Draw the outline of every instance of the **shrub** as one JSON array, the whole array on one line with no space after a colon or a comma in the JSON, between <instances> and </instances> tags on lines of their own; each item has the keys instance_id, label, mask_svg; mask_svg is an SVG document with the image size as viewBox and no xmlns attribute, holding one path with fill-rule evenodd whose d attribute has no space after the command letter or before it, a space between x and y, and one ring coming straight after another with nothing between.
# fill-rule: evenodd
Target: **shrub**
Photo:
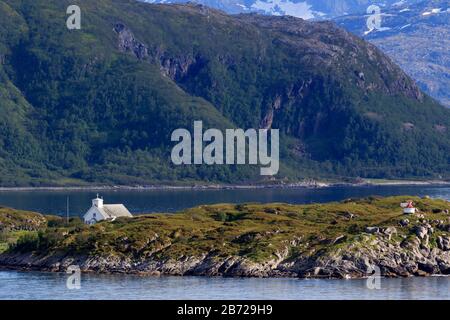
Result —
<instances>
[{"instance_id":1,"label":"shrub","mask_svg":"<svg viewBox=\"0 0 450 320\"><path fill-rule=\"evenodd\" d=\"M40 237L38 233L36 232L30 232L21 236L17 241L12 247L15 251L24 252L36 251L39 247L40 241Z\"/></svg>"}]
</instances>

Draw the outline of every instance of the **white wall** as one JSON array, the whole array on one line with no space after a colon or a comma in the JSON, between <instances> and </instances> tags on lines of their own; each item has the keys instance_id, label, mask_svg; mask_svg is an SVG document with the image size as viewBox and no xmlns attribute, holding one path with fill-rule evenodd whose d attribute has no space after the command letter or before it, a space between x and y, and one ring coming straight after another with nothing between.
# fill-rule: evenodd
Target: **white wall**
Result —
<instances>
[{"instance_id":1,"label":"white wall","mask_svg":"<svg viewBox=\"0 0 450 320\"><path fill-rule=\"evenodd\" d=\"M93 224L99 221L104 220L105 220L103 216L98 209L99 208L93 207L92 206L84 216L84 222L87 224Z\"/></svg>"}]
</instances>

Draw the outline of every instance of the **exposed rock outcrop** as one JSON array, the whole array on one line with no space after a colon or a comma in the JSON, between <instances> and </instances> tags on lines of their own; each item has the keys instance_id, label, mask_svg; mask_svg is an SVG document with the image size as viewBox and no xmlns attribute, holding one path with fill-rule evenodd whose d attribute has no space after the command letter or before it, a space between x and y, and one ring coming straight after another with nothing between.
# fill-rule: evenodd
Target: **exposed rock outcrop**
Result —
<instances>
[{"instance_id":1,"label":"exposed rock outcrop","mask_svg":"<svg viewBox=\"0 0 450 320\"><path fill-rule=\"evenodd\" d=\"M136 58L140 60L158 64L162 74L174 80L180 80L192 70L197 70L207 62L200 56L193 57L188 55L184 55L177 57L172 56L160 47L150 48L144 43L138 40L132 31L124 23L117 23L114 27L114 31L118 36L118 47L121 52L133 54Z\"/></svg>"},{"instance_id":2,"label":"exposed rock outcrop","mask_svg":"<svg viewBox=\"0 0 450 320\"><path fill-rule=\"evenodd\" d=\"M104 273L134 273L154 275L164 274L172 275L222 276L257 277L282 277L321 278L363 278L369 276L374 265L380 269L382 276L393 277L422 276L438 274L445 275L450 274L450 237L438 237L438 248L431 248L425 239L414 237L400 241L393 242L388 235L379 233L375 235L364 235L358 240L332 251L324 253L319 252L311 256L300 256L294 259L288 257L288 247L275 258L262 262L255 262L242 257L234 256L222 257L210 252L197 256L183 256L178 259L136 258L129 256L121 257L112 255L108 256L75 256L58 253L48 255L44 254L21 253L7 254L0 255L0 266L33 270L58 271L63 272L71 265L79 265L82 271L90 271ZM342 236L335 239L332 244L338 244L346 238Z\"/></svg>"}]
</instances>

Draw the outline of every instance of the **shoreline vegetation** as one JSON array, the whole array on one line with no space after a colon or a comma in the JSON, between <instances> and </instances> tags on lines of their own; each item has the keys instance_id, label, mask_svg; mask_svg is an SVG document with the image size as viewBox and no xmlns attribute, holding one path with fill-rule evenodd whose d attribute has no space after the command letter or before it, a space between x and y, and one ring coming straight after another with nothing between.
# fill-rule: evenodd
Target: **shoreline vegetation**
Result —
<instances>
[{"instance_id":1,"label":"shoreline vegetation","mask_svg":"<svg viewBox=\"0 0 450 320\"><path fill-rule=\"evenodd\" d=\"M165 275L177 275L249 277L335 278L339 279L364 278L371 275L370 270L380 270L380 276L395 277L450 275L450 201L409 196L383 197L371 197L319 204L295 205L282 203L262 204L225 204L203 205L173 214L146 214L128 218L119 218L113 222L104 221L91 226L84 225L79 218L72 218L68 223L64 218L0 207L0 268L12 269L65 272L70 265L78 265L82 272L139 274L152 276ZM413 201L417 210L415 214L405 215L399 204L408 200Z\"/></svg>"},{"instance_id":2,"label":"shoreline vegetation","mask_svg":"<svg viewBox=\"0 0 450 320\"><path fill-rule=\"evenodd\" d=\"M270 184L263 183L245 184L200 184L195 183L189 184L177 184L131 185L121 185L67 186L54 186L32 187L0 187L0 191L36 191L40 190L57 191L77 191L106 190L197 190L248 189L265 189L269 188L280 189L311 188L321 188L345 186L347 187L370 186L450 186L450 181L442 180L400 180L378 179L361 179L355 182L318 180L311 179L292 183L287 183L278 181Z\"/></svg>"}]
</instances>

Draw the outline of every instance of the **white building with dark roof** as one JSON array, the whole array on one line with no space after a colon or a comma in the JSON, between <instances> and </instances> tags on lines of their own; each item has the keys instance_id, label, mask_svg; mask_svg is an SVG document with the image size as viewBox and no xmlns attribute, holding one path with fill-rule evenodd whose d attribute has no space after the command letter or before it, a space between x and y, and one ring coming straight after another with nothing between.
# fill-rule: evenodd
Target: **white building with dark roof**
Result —
<instances>
[{"instance_id":1,"label":"white building with dark roof","mask_svg":"<svg viewBox=\"0 0 450 320\"><path fill-rule=\"evenodd\" d=\"M92 200L92 206L86 213L83 218L85 223L91 225L103 220L107 220L112 221L119 217L132 217L132 214L128 210L123 204L107 204L109 205L104 204L103 199L98 196Z\"/></svg>"}]
</instances>

